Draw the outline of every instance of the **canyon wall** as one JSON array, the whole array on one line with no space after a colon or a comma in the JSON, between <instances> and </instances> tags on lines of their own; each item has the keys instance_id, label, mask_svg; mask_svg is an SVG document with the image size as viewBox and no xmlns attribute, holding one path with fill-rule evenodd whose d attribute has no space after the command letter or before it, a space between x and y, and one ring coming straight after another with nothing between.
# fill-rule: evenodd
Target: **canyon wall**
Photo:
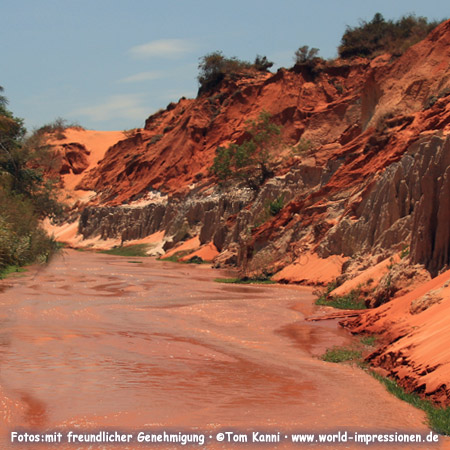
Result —
<instances>
[{"instance_id":1,"label":"canyon wall","mask_svg":"<svg viewBox=\"0 0 450 450\"><path fill-rule=\"evenodd\" d=\"M79 214L79 232L83 238L118 238L124 244L159 231L165 231L165 250L190 237L198 236L201 244L213 243L220 252L234 251L236 265L250 272L261 270L274 273L291 263L303 252L313 252L323 259L333 255L348 257L366 254L391 254L408 248L412 263L421 263L434 275L449 265L448 188L448 142L446 137L450 129L450 79L447 68L450 61L450 22L444 22L425 39L396 59L384 54L370 61L362 58L349 61L318 61L314 67L301 65L274 73L256 72L233 78L226 78L212 90L203 92L195 99L182 99L148 118L143 129L129 130L94 163L88 163L90 148L66 142L62 147L76 192L87 193L75 207ZM271 169L274 175L259 189L251 189L242 181L219 183L210 170L218 147L243 142L248 136L248 120L257 118L262 111L270 112L272 121L282 129L282 143L274 154ZM275 202L282 206L281 211L269 207Z\"/></svg>"},{"instance_id":2,"label":"canyon wall","mask_svg":"<svg viewBox=\"0 0 450 450\"><path fill-rule=\"evenodd\" d=\"M156 235L161 241L151 251L172 256L193 242L201 248L188 250L194 253L213 249L214 266L236 266L244 276L273 276L279 282L298 282L324 286L331 282L342 284L329 295L346 295L356 289L370 308L344 324L355 332L380 334L380 347L367 358L384 373L397 379L404 387L429 395L447 405L449 366L445 350L450 346L447 315L450 274L450 208L450 20L439 25L428 37L397 58L384 54L370 61L366 59L319 61L312 66L300 65L273 73L257 72L222 80L213 90L201 92L196 99L182 99L146 119L145 127L119 134L101 151L90 147L91 140L79 137L53 144L63 156L62 183L72 196L71 223L65 229L66 236L77 230L76 247L99 239L104 245L127 245ZM242 143L249 137L248 120L255 120L264 111L271 113L271 121L281 129L281 143L272 154L270 170L272 175L256 188L238 176L222 182L211 171L217 148Z\"/></svg>"}]
</instances>

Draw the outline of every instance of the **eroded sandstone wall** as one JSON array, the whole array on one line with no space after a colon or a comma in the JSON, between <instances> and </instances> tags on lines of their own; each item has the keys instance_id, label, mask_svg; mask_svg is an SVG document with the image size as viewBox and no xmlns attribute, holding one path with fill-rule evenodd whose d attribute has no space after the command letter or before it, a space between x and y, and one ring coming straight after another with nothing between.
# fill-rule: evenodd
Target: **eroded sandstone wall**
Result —
<instances>
[{"instance_id":1,"label":"eroded sandstone wall","mask_svg":"<svg viewBox=\"0 0 450 450\"><path fill-rule=\"evenodd\" d=\"M416 191L421 193L413 213L411 244L411 258L412 262L424 264L433 276L450 265L450 138L444 139L435 137L430 140L421 144L415 156L415 163L413 169L413 175L416 181Z\"/></svg>"},{"instance_id":2,"label":"eroded sandstone wall","mask_svg":"<svg viewBox=\"0 0 450 450\"><path fill-rule=\"evenodd\" d=\"M236 243L241 244L247 239L253 229L270 218L269 204L276 200L286 205L300 192L310 192L319 187L328 180L332 173L333 165L322 168L311 162L307 164L303 163L293 167L285 175L272 177L257 193L244 185L224 187L212 186L204 191L193 193L185 197L161 197L156 201L140 206L135 204L116 206L87 206L80 215L79 230L84 239L99 236L103 239L120 238L123 242L143 238L157 231L165 231L167 241L174 244L191 236L199 235L201 245L212 241L220 252Z\"/></svg>"},{"instance_id":3,"label":"eroded sandstone wall","mask_svg":"<svg viewBox=\"0 0 450 450\"><path fill-rule=\"evenodd\" d=\"M411 146L400 161L390 165L369 188L362 193L363 199L355 210L343 216L337 225L330 230L319 247L319 253L324 257L334 254L343 254L349 256L359 253L390 249L398 250L409 243L412 262L424 264L433 275L449 264L450 220L450 186L449 182L450 160L450 139L437 135L423 138Z\"/></svg>"}]
</instances>

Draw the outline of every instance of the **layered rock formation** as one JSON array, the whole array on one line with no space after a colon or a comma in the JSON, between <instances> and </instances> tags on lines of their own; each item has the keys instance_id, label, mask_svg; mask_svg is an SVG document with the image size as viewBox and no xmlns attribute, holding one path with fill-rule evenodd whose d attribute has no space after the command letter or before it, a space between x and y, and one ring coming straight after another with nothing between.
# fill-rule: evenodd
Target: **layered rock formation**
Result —
<instances>
[{"instance_id":1,"label":"layered rock formation","mask_svg":"<svg viewBox=\"0 0 450 450\"><path fill-rule=\"evenodd\" d=\"M450 75L450 20L439 25L428 37L396 59L383 55L373 60L319 62L315 66L301 65L272 74L259 72L234 79L225 79L214 90L203 92L195 99L183 99L148 118L144 127L117 137L107 151L93 153L87 143L64 142L64 181L78 199L72 217L78 215L78 231L83 239L114 239L124 245L157 233L163 241L158 248L175 254L179 244L189 239L189 250L193 242L204 248L198 254L213 254L217 265L236 264L246 275L273 274L278 281L325 284L337 277L343 291L363 279L369 297L367 304L375 307L397 296L395 300L347 324L357 331L379 331L390 326L389 316L401 303L405 317L415 316L386 337L385 347L370 358L394 376L412 381L403 384L439 396L448 395L448 389L434 378L424 387L417 381L423 371L421 359L425 351L409 352L410 340L395 344L404 335L425 339L419 332L405 335L405 329L418 321L419 316L435 320L431 311L440 311L449 292L442 287L438 294L425 291L405 300L408 290L446 270L450 264ZM271 112L273 122L282 128L282 141L271 167L274 174L259 190L250 189L244 182L219 183L210 170L218 147L242 143L247 137L247 120L256 118L263 110ZM375 267L383 271L369 275L362 272ZM441 360L432 369L440 372ZM393 280L400 284L393 290Z\"/></svg>"},{"instance_id":2,"label":"layered rock formation","mask_svg":"<svg viewBox=\"0 0 450 450\"><path fill-rule=\"evenodd\" d=\"M411 260L425 265L428 270L434 275L444 268L450 266L450 139L443 140L436 137L422 146L416 157L413 172L416 182L420 180L416 189L420 196L413 215L411 246Z\"/></svg>"},{"instance_id":3,"label":"layered rock formation","mask_svg":"<svg viewBox=\"0 0 450 450\"><path fill-rule=\"evenodd\" d=\"M411 250L410 254L412 263L421 263L434 275L450 264L449 255L449 234L450 230L448 216L450 210L449 183L448 171L450 167L450 138L436 135L421 139L410 147L399 161L390 165L380 176L378 180L364 192L365 196L350 216L344 217L327 235L321 243L318 250L321 255L342 254L349 256L359 253L371 252L382 249L399 249L407 243Z\"/></svg>"},{"instance_id":4,"label":"layered rock formation","mask_svg":"<svg viewBox=\"0 0 450 450\"><path fill-rule=\"evenodd\" d=\"M320 62L313 67L300 65L289 70L281 69L275 74L257 72L235 79L226 79L212 91L203 92L197 99L183 99L148 118L144 128L123 134L95 165L88 161L90 149L74 142L64 143L63 173L77 174L75 192L89 192L89 203L82 206L79 231L83 237L117 238L125 242L164 230L166 238L174 243L197 234L202 244L213 242L220 252L239 248L238 263L249 271L259 271L263 259L265 271L275 272L294 261L300 252L311 251L324 258L334 255L352 256L365 253L394 252L409 246L412 262L424 264L434 276L449 264L448 195L448 145L445 140L450 121L450 80L447 69L450 59L450 22L445 22L396 61L387 55L371 60ZM247 120L256 117L263 110L270 111L274 122L282 127L283 143L273 163L274 176L258 191L250 191L243 183L220 187L210 171L217 147L242 142L246 137ZM268 214L268 204L276 200L285 204L283 210L274 217Z\"/></svg>"}]
</instances>

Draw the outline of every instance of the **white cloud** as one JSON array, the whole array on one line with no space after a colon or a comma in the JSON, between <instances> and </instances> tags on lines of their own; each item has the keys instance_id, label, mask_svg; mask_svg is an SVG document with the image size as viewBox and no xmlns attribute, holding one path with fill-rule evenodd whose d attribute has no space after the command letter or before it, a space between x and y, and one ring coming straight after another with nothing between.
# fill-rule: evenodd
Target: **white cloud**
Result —
<instances>
[{"instance_id":1,"label":"white cloud","mask_svg":"<svg viewBox=\"0 0 450 450\"><path fill-rule=\"evenodd\" d=\"M167 58L171 58L179 56L183 54L191 52L195 49L195 45L190 40L176 39L162 39L149 42L148 43L132 47L129 51L132 56L138 58L160 57Z\"/></svg>"},{"instance_id":2,"label":"white cloud","mask_svg":"<svg viewBox=\"0 0 450 450\"><path fill-rule=\"evenodd\" d=\"M149 115L151 112L148 107L145 107L142 103L143 96L135 94L129 94L127 95L115 95L111 96L102 103L97 105L89 106L72 111L71 115L87 116L91 121L100 122L115 119L124 119L141 120Z\"/></svg>"},{"instance_id":3,"label":"white cloud","mask_svg":"<svg viewBox=\"0 0 450 450\"><path fill-rule=\"evenodd\" d=\"M147 72L143 72L135 74L119 80L119 82L124 83L132 83L136 82L149 81L162 78L164 76L163 72L157 71L149 71Z\"/></svg>"}]
</instances>

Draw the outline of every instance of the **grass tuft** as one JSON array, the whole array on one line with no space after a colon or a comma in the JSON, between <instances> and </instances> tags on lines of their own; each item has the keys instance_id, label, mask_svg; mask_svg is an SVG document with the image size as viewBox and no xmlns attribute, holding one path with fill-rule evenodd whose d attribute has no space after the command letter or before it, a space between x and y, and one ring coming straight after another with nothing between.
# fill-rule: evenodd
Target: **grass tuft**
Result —
<instances>
[{"instance_id":1,"label":"grass tuft","mask_svg":"<svg viewBox=\"0 0 450 450\"><path fill-rule=\"evenodd\" d=\"M372 371L368 371L372 376L383 384L389 392L398 398L409 403L415 407L421 409L427 414L429 426L436 432L445 435L450 435L450 407L444 408L437 407L436 405L429 400L423 399L416 394L407 392L393 380L382 376Z\"/></svg>"},{"instance_id":2,"label":"grass tuft","mask_svg":"<svg viewBox=\"0 0 450 450\"><path fill-rule=\"evenodd\" d=\"M233 284L276 284L276 282L267 278L249 278L245 277L243 278L217 278L214 280L215 282Z\"/></svg>"},{"instance_id":3,"label":"grass tuft","mask_svg":"<svg viewBox=\"0 0 450 450\"><path fill-rule=\"evenodd\" d=\"M9 275L22 272L26 272L27 269L24 268L16 265L11 265L7 266L0 271L0 279L4 279L5 278Z\"/></svg>"},{"instance_id":4,"label":"grass tuft","mask_svg":"<svg viewBox=\"0 0 450 450\"><path fill-rule=\"evenodd\" d=\"M450 435L450 407L444 408L436 406L436 404L429 400L421 398L418 394L406 392L397 382L389 378L380 375L370 369L363 359L363 351L358 349L361 348L361 344L366 345L375 345L375 336L369 336L361 339L359 345L357 344L357 348L342 347L335 346L327 350L320 358L325 361L337 363L346 362L352 362L366 371L377 380L384 385L389 392L399 399L409 403L413 406L424 411L427 415L429 425L435 432L445 435Z\"/></svg>"},{"instance_id":5,"label":"grass tuft","mask_svg":"<svg viewBox=\"0 0 450 450\"><path fill-rule=\"evenodd\" d=\"M315 303L318 305L330 306L339 309L356 309L354 310L363 309L367 309L364 301L360 300L359 295L359 290L352 290L348 295L328 298L329 293L335 288L330 290L327 287L327 291L318 298Z\"/></svg>"},{"instance_id":6,"label":"grass tuft","mask_svg":"<svg viewBox=\"0 0 450 450\"><path fill-rule=\"evenodd\" d=\"M342 362L355 361L360 360L362 356L362 352L358 350L350 348L342 347L335 346L327 350L324 355L320 358L324 361L338 363Z\"/></svg>"},{"instance_id":7,"label":"grass tuft","mask_svg":"<svg viewBox=\"0 0 450 450\"><path fill-rule=\"evenodd\" d=\"M119 256L136 257L145 257L149 255L147 255L148 245L146 244L138 244L122 247L117 247L107 250L99 251L102 253Z\"/></svg>"},{"instance_id":8,"label":"grass tuft","mask_svg":"<svg viewBox=\"0 0 450 450\"><path fill-rule=\"evenodd\" d=\"M375 346L376 344L376 336L365 336L360 339L361 344L362 344L366 346Z\"/></svg>"},{"instance_id":9,"label":"grass tuft","mask_svg":"<svg viewBox=\"0 0 450 450\"><path fill-rule=\"evenodd\" d=\"M212 262L203 260L202 258L196 255L193 256L187 260L183 261L180 261L180 259L189 254L192 253L192 250L186 250L182 251L179 251L168 257L163 256L157 259L161 261L165 261L174 262L185 264L212 264L210 263Z\"/></svg>"}]
</instances>

